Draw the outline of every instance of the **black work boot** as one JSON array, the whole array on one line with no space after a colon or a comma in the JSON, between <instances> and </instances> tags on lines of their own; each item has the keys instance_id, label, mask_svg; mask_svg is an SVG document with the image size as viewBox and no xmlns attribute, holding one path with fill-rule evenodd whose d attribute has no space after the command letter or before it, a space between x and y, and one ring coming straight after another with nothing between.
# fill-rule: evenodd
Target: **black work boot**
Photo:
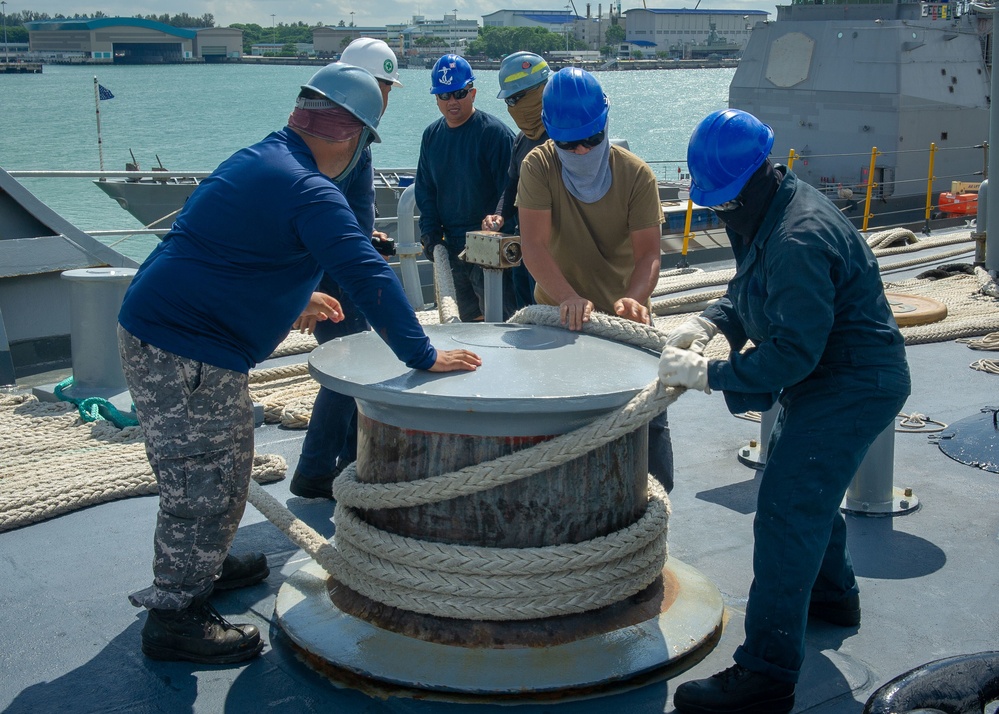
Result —
<instances>
[{"instance_id":1,"label":"black work boot","mask_svg":"<svg viewBox=\"0 0 999 714\"><path fill-rule=\"evenodd\" d=\"M214 590L230 590L249 586L261 582L269 576L269 570L266 558L263 553L254 552L238 556L231 554L227 555L222 565L219 576L214 583Z\"/></svg>"},{"instance_id":2,"label":"black work boot","mask_svg":"<svg viewBox=\"0 0 999 714\"><path fill-rule=\"evenodd\" d=\"M202 597L193 601L189 607L179 611L150 609L142 634L142 651L148 657L159 660L181 660L209 664L230 664L253 658L261 652L264 646L257 627L253 625L235 625L228 622Z\"/></svg>"},{"instance_id":3,"label":"black work boot","mask_svg":"<svg viewBox=\"0 0 999 714\"><path fill-rule=\"evenodd\" d=\"M860 598L858 594L853 594L843 599L835 601L811 601L808 610L808 616L817 619L842 627L858 627L861 623L861 613Z\"/></svg>"},{"instance_id":4,"label":"black work boot","mask_svg":"<svg viewBox=\"0 0 999 714\"><path fill-rule=\"evenodd\" d=\"M753 672L737 664L709 678L682 683L676 690L674 697L674 705L677 711L686 714L785 714L793 709L795 683L776 680L762 673Z\"/></svg>"},{"instance_id":5,"label":"black work boot","mask_svg":"<svg viewBox=\"0 0 999 714\"><path fill-rule=\"evenodd\" d=\"M289 489L293 495L305 498L314 499L323 498L333 500L332 491L333 482L340 474L341 470L338 466L334 471L319 477L308 477L301 474L296 470L293 476Z\"/></svg>"}]
</instances>

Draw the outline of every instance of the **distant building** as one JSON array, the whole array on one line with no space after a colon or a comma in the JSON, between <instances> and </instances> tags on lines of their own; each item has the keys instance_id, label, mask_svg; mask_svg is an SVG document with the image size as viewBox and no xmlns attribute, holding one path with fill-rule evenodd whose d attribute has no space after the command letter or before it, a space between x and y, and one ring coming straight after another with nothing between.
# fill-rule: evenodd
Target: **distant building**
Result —
<instances>
[{"instance_id":1,"label":"distant building","mask_svg":"<svg viewBox=\"0 0 999 714\"><path fill-rule=\"evenodd\" d=\"M30 53L37 56L77 56L110 62L145 64L154 63L179 63L194 60L214 61L226 57L239 57L242 50L242 30L223 28L183 29L153 21L135 18L100 18L96 19L34 21L23 23L29 34Z\"/></svg>"},{"instance_id":2,"label":"distant building","mask_svg":"<svg viewBox=\"0 0 999 714\"><path fill-rule=\"evenodd\" d=\"M431 20L421 15L414 15L409 23L391 24L386 26L387 42L399 56L405 56L443 54L449 52L462 54L469 43L477 38L479 25L478 20L472 19L459 19L456 14L446 14L439 20ZM430 42L437 39L436 45Z\"/></svg>"},{"instance_id":3,"label":"distant building","mask_svg":"<svg viewBox=\"0 0 999 714\"><path fill-rule=\"evenodd\" d=\"M283 52L288 43L256 43L251 46L250 56L257 56L278 55ZM291 43L294 48L294 53L299 56L304 55L310 55L314 54L314 47L313 43Z\"/></svg>"},{"instance_id":4,"label":"distant building","mask_svg":"<svg viewBox=\"0 0 999 714\"><path fill-rule=\"evenodd\" d=\"M483 16L483 26L488 27L543 27L549 31L583 43L588 50L597 50L606 45L606 31L616 20L624 25L624 18L620 17L620 5L608 4L608 14L603 14L603 4L598 4L596 16L592 14L592 3L587 3L585 17L562 10L516 10L504 9Z\"/></svg>"},{"instance_id":5,"label":"distant building","mask_svg":"<svg viewBox=\"0 0 999 714\"><path fill-rule=\"evenodd\" d=\"M336 58L351 41L360 37L369 37L375 39L387 40L386 27L334 26L316 27L313 31L313 46L316 55L323 58Z\"/></svg>"},{"instance_id":6,"label":"distant building","mask_svg":"<svg viewBox=\"0 0 999 714\"><path fill-rule=\"evenodd\" d=\"M768 13L758 10L642 9L626 9L626 44L639 49L645 56L654 56L662 51L677 59L701 59L716 55L721 58L738 56L745 47L753 26L756 22L766 20ZM623 54L627 55L629 48L625 48Z\"/></svg>"}]
</instances>

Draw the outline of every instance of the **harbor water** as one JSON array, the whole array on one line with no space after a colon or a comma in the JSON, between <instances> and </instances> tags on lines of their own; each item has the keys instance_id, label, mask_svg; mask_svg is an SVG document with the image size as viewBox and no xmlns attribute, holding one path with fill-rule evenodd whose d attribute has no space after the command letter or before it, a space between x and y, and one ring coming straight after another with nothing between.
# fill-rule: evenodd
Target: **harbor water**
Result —
<instances>
[{"instance_id":1,"label":"harbor water","mask_svg":"<svg viewBox=\"0 0 999 714\"><path fill-rule=\"evenodd\" d=\"M157 166L157 156L170 171L210 171L235 151L284 126L298 89L315 71L315 67L217 65L103 66L46 65L42 74L0 76L3 107L0 123L0 167L9 170L96 170L100 168L93 76L114 94L114 99L100 101L101 147L105 170L123 170L132 150L143 171ZM685 157L687 141L695 125L705 114L725 106L733 69L693 69L598 73L598 78L611 101L610 136L627 140L632 151L651 164L660 179L675 179ZM410 69L399 72L405 87L392 90L388 110L380 126L382 142L373 147L376 168L415 168L423 129L440 115L430 94L430 69ZM83 230L137 229L141 225L87 179L21 179L38 197ZM516 130L503 102L497 99L497 71L477 70L477 108L496 115ZM141 260L155 245L156 237L138 235L115 246L128 256ZM101 239L111 244L121 237Z\"/></svg>"}]
</instances>

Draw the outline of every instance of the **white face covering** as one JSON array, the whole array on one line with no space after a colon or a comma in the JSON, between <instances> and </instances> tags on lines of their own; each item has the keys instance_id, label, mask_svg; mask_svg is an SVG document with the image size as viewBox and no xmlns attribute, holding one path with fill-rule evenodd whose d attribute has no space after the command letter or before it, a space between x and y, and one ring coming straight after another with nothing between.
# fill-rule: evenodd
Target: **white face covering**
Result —
<instances>
[{"instance_id":1,"label":"white face covering","mask_svg":"<svg viewBox=\"0 0 999 714\"><path fill-rule=\"evenodd\" d=\"M606 134L604 140L585 154L577 154L572 151L563 150L556 145L556 151L562 163L561 175L570 194L584 203L593 203L604 197L611 185L611 175L609 162L610 140Z\"/></svg>"}]
</instances>

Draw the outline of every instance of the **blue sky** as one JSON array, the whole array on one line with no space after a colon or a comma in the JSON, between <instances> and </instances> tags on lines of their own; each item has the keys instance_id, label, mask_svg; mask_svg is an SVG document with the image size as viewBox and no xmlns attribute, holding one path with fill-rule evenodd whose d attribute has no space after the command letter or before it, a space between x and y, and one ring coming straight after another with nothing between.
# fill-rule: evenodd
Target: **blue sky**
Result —
<instances>
[{"instance_id":1,"label":"blue sky","mask_svg":"<svg viewBox=\"0 0 999 714\"><path fill-rule=\"evenodd\" d=\"M360 26L376 26L409 21L414 14L421 14L430 19L438 19L457 10L458 18L481 20L481 16L503 9L537 9L554 10L565 9L570 0L425 0L421 2L394 0L368 0L364 2L343 0L323 1L302 0L8 0L6 7L11 14L26 9L51 15L102 12L111 15L126 16L185 12L196 17L210 12L218 25L223 26L236 22L256 23L265 26L302 21L312 25L320 22L327 25L335 25L341 20L349 24L353 14L353 22ZM700 0L699 9L719 9L762 10L776 15L775 6L767 3L773 0ZM698 0L672 3L647 3L648 7L658 7L675 9L696 7ZM609 3L591 0L591 10L594 16L600 3L604 14L608 11ZM586 13L586 0L571 0L580 16ZM643 6L642 1L621 2L622 11Z\"/></svg>"}]
</instances>

